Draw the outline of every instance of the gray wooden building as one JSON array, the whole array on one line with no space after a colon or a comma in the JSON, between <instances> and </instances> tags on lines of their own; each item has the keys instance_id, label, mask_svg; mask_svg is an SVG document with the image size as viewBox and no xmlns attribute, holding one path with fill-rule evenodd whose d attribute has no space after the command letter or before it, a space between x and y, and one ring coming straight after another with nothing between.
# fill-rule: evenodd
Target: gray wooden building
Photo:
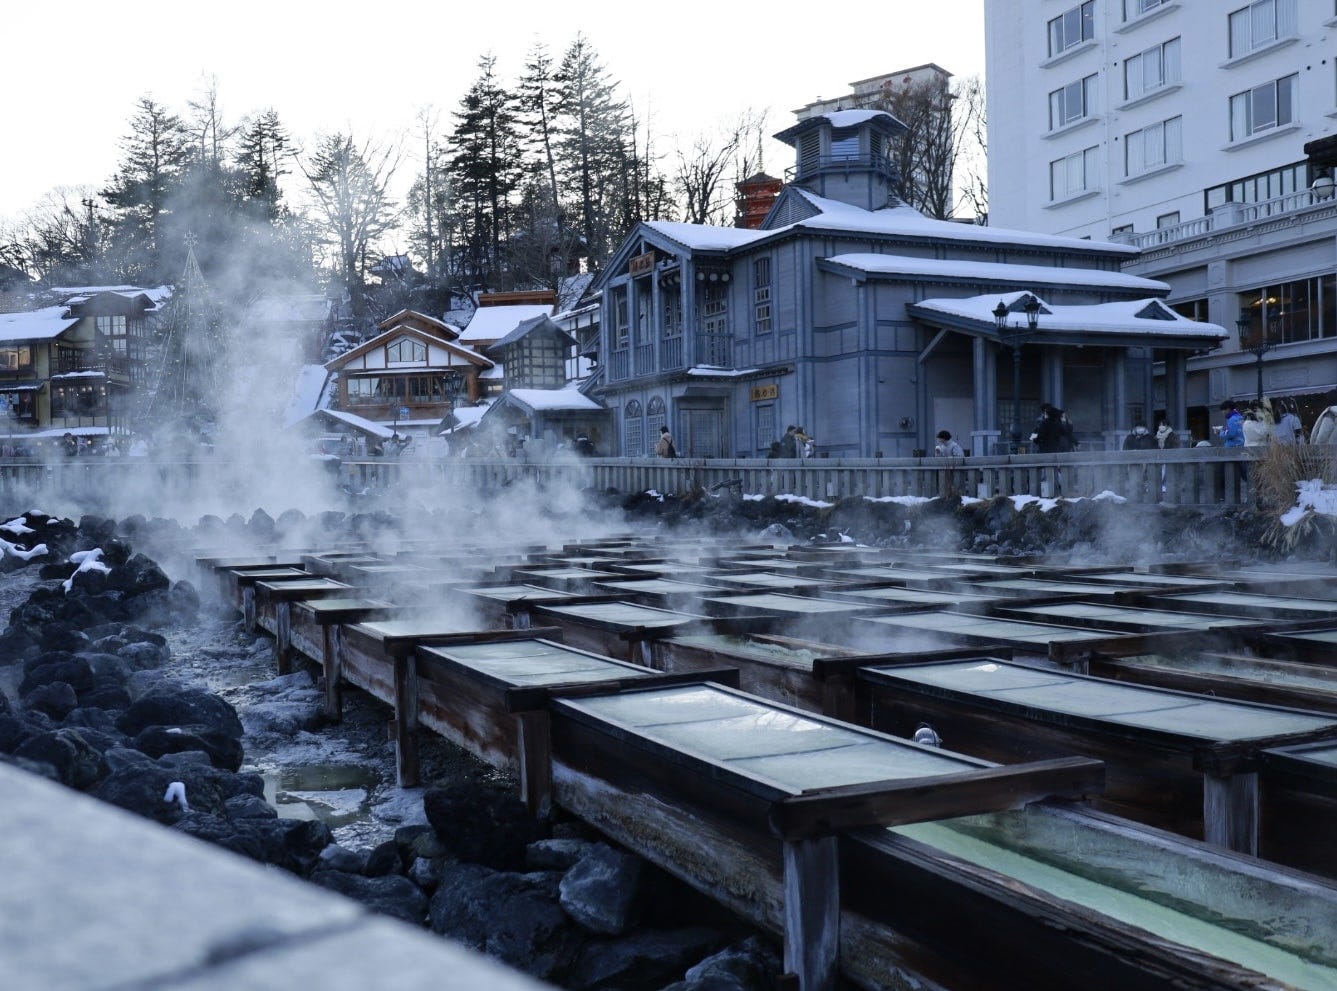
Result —
<instances>
[{"instance_id":1,"label":"gray wooden building","mask_svg":"<svg viewBox=\"0 0 1337 991\"><path fill-rule=\"evenodd\" d=\"M619 454L651 455L660 424L672 428L680 454L691 457L763 457L788 424L802 425L829 457L902 457L930 448L936 431L947 428L975 453L994 453L1015 418L1029 427L1043 401L1066 407L1087 447L1111 446L1136 422L1163 410L1175 427L1183 427L1186 357L1218 346L1227 333L1216 325L1188 320L1158 303L1169 286L1120 271L1137 250L1121 245L929 219L895 198L896 177L889 150L904 126L885 111L834 111L805 119L776 136L797 153L785 187L759 230L652 221L638 225L601 273L600 372L586 389L610 407ZM1169 387L1156 406L1152 370L1163 361ZM1027 304L1037 323L1028 329Z\"/></svg>"}]
</instances>

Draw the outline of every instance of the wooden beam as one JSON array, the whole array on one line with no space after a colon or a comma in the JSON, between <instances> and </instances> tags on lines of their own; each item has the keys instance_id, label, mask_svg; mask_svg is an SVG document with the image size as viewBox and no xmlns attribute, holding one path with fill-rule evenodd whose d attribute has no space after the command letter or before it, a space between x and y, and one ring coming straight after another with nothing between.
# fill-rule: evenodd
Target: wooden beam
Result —
<instances>
[{"instance_id":1,"label":"wooden beam","mask_svg":"<svg viewBox=\"0 0 1337 991\"><path fill-rule=\"evenodd\" d=\"M1259 778L1257 773L1239 773L1225 776L1204 775L1203 810L1204 840L1208 843L1257 857L1260 814Z\"/></svg>"},{"instance_id":2,"label":"wooden beam","mask_svg":"<svg viewBox=\"0 0 1337 991\"><path fill-rule=\"evenodd\" d=\"M275 604L275 636L273 646L273 652L278 674L283 675L290 673L292 668L291 625L291 603L287 601L280 601Z\"/></svg>"},{"instance_id":3,"label":"wooden beam","mask_svg":"<svg viewBox=\"0 0 1337 991\"><path fill-rule=\"evenodd\" d=\"M553 779L552 764L551 716L546 710L517 713L517 745L521 796L531 814L539 818L544 818L551 812Z\"/></svg>"},{"instance_id":4,"label":"wooden beam","mask_svg":"<svg viewBox=\"0 0 1337 991\"><path fill-rule=\"evenodd\" d=\"M248 633L254 633L256 629L257 612L256 601L256 592L253 585L247 584L241 587L242 599L243 629Z\"/></svg>"},{"instance_id":5,"label":"wooden beam","mask_svg":"<svg viewBox=\"0 0 1337 991\"><path fill-rule=\"evenodd\" d=\"M626 678L593 682L574 682L531 687L516 687L505 690L505 703L508 710L515 713L544 709L551 698L577 698L610 695L622 692L713 682L737 689L739 685L739 671L731 666L678 672L637 675L629 672Z\"/></svg>"},{"instance_id":6,"label":"wooden beam","mask_svg":"<svg viewBox=\"0 0 1337 991\"><path fill-rule=\"evenodd\" d=\"M860 826L897 825L1017 808L1046 797L1079 798L1104 790L1104 762L1081 757L1070 757L940 775L811 790L776 802L770 810L770 826L774 833L786 841Z\"/></svg>"},{"instance_id":7,"label":"wooden beam","mask_svg":"<svg viewBox=\"0 0 1337 991\"><path fill-rule=\"evenodd\" d=\"M840 898L838 840L834 835L822 837L786 840L783 845L784 882L784 971L797 977L797 987L802 991L836 991L839 972L839 940Z\"/></svg>"},{"instance_id":8,"label":"wooden beam","mask_svg":"<svg viewBox=\"0 0 1337 991\"><path fill-rule=\"evenodd\" d=\"M334 722L342 722L342 627L336 624L324 624L322 628L322 663L325 686L324 716Z\"/></svg>"},{"instance_id":9,"label":"wooden beam","mask_svg":"<svg viewBox=\"0 0 1337 991\"><path fill-rule=\"evenodd\" d=\"M419 782L419 767L417 734L418 722L418 685L415 656L410 655L394 657L394 735L396 750L396 762L397 782L400 787L416 787Z\"/></svg>"}]
</instances>

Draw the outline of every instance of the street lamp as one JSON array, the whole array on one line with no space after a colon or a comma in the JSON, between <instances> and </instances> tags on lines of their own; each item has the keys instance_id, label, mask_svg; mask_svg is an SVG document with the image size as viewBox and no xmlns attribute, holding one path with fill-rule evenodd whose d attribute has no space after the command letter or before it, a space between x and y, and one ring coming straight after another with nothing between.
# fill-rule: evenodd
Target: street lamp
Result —
<instances>
[{"instance_id":1,"label":"street lamp","mask_svg":"<svg viewBox=\"0 0 1337 991\"><path fill-rule=\"evenodd\" d=\"M1013 412L1010 430L1010 454L1017 454L1020 448L1022 434L1020 404L1020 361L1023 344L1036 333L1041 304L1033 294L1028 294L1021 308L1026 318L1026 324L1008 325L1009 307L1000 299L996 308L992 311L1001 342L1010 348L1012 357L1013 383Z\"/></svg>"},{"instance_id":2,"label":"street lamp","mask_svg":"<svg viewBox=\"0 0 1337 991\"><path fill-rule=\"evenodd\" d=\"M1319 171L1310 188L1312 193L1316 199L1323 200L1331 198L1337 185L1331 173L1331 169L1326 167Z\"/></svg>"},{"instance_id":3,"label":"street lamp","mask_svg":"<svg viewBox=\"0 0 1337 991\"><path fill-rule=\"evenodd\" d=\"M1261 308L1258 314L1258 329L1254 331L1254 315L1245 307L1236 322L1241 350L1250 352L1255 356L1257 377L1256 398L1260 405L1263 398L1263 365L1264 355L1280 341L1284 313L1280 310L1270 313L1265 325Z\"/></svg>"}]
</instances>

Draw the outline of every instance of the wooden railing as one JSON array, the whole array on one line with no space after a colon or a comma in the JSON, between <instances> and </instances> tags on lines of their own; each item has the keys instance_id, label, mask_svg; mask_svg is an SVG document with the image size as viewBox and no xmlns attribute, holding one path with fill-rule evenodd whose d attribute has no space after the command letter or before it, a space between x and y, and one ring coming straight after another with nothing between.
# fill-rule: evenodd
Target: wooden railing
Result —
<instances>
[{"instance_id":1,"label":"wooden railing","mask_svg":"<svg viewBox=\"0 0 1337 991\"><path fill-rule=\"evenodd\" d=\"M1194 448L1164 452L1083 452L1059 455L1025 455L959 458L765 460L761 459L557 458L542 463L521 458L368 458L335 464L312 459L310 472L337 471L340 482L352 492L385 493L398 487L429 486L434 491L490 491L528 481L541 488L564 486L630 493L653 490L670 496L701 489L751 496L791 496L827 503L852 495L876 499L954 495L976 498L1010 495L1089 497L1110 493L1134 503L1163 503L1190 506L1243 506L1253 502L1248 466L1259 449ZM140 458L91 457L51 461L12 459L0 463L0 496L23 498L45 491L92 494L140 480L153 472L167 484L189 485L192 478L226 479L230 465L216 461L162 461Z\"/></svg>"},{"instance_id":2,"label":"wooden railing","mask_svg":"<svg viewBox=\"0 0 1337 991\"><path fill-rule=\"evenodd\" d=\"M342 469L350 487L376 489L429 480L434 484L483 489L530 480L541 486L564 484L630 493L652 490L674 495L696 489L733 490L747 496L794 496L827 503L847 496L928 498L952 494L975 498L1009 495L1092 497L1108 492L1133 502L1202 506L1249 504L1253 497L1247 478L1252 449L1195 448L1162 452L1083 452L1059 455L1026 455L961 458L764 460L748 459L571 458L539 463L522 459L417 461L370 460L343 463Z\"/></svg>"}]
</instances>

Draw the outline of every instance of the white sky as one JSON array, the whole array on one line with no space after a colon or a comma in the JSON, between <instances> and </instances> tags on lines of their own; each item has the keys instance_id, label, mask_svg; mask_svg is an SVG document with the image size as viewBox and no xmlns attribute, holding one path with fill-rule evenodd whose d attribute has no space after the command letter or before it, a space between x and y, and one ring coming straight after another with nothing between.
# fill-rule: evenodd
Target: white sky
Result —
<instances>
[{"instance_id":1,"label":"white sky","mask_svg":"<svg viewBox=\"0 0 1337 991\"><path fill-rule=\"evenodd\" d=\"M792 110L815 99L839 96L856 80L933 61L961 78L984 74L983 0L852 0L829 6L830 25L822 26L822 8L795 17L787 6L685 0L668 4L592 1L576 5L528 0L460 5L412 0L356 5L304 0L237 0L214 6L139 0L131 4L69 0L59 3L6 4L0 51L9 96L0 104L0 222L15 219L56 186L101 185L113 174L137 99L146 95L180 114L214 77L225 119L232 121L273 106L293 137L309 147L316 134L341 131L383 143L409 138L400 176L406 184L421 162L412 133L419 113L433 107L445 133L484 53L494 53L502 80L514 82L532 45L541 38L557 60L578 31L583 32L641 117L650 114L660 151L670 152L674 134L689 139L749 107L769 110L768 131L775 134L793 122ZM791 163L788 148L771 140L765 148L767 172L780 176Z\"/></svg>"}]
</instances>

